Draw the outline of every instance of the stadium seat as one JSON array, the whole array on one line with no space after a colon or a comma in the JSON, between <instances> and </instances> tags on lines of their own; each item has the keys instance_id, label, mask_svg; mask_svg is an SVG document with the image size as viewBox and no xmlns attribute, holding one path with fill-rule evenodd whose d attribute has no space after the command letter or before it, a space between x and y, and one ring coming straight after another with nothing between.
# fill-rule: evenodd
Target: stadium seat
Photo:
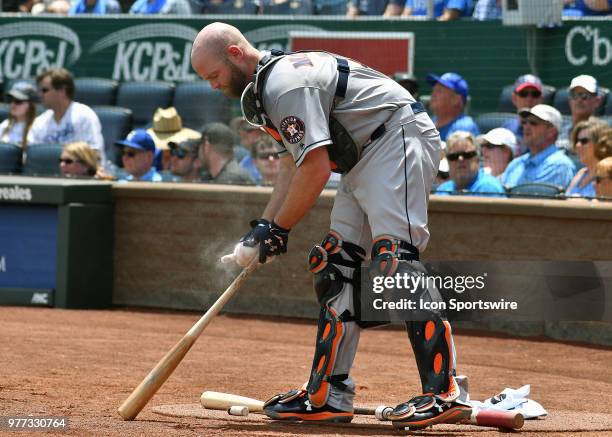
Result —
<instances>
[{"instance_id":1,"label":"stadium seat","mask_svg":"<svg viewBox=\"0 0 612 437\"><path fill-rule=\"evenodd\" d=\"M492 112L490 113L484 113L477 116L475 120L482 134L486 133L492 129L500 127L507 121L515 119L518 116L514 113L502 112Z\"/></svg>"},{"instance_id":2,"label":"stadium seat","mask_svg":"<svg viewBox=\"0 0 612 437\"><path fill-rule=\"evenodd\" d=\"M501 112L515 112L516 110L512 102L513 85L508 85L503 88L499 98L497 111Z\"/></svg>"},{"instance_id":3,"label":"stadium seat","mask_svg":"<svg viewBox=\"0 0 612 437\"><path fill-rule=\"evenodd\" d=\"M608 93L605 100L602 105L603 108L602 115L607 116L609 115L612 116L612 93Z\"/></svg>"},{"instance_id":4,"label":"stadium seat","mask_svg":"<svg viewBox=\"0 0 612 437\"><path fill-rule=\"evenodd\" d=\"M568 88L558 89L554 96L553 106L561 112L561 114L570 115L571 113L568 96L569 96L569 92Z\"/></svg>"},{"instance_id":5,"label":"stadium seat","mask_svg":"<svg viewBox=\"0 0 612 437\"><path fill-rule=\"evenodd\" d=\"M561 189L555 185L543 183L524 183L516 186L510 189L508 193L509 197L538 198L556 198L562 193Z\"/></svg>"},{"instance_id":6,"label":"stadium seat","mask_svg":"<svg viewBox=\"0 0 612 437\"><path fill-rule=\"evenodd\" d=\"M173 105L181 117L183 122L183 126L189 128L198 130L205 124L211 122L222 122L227 124L231 118L231 103L227 97L220 91L212 89L208 83L200 81L199 82L181 83L177 85L174 97Z\"/></svg>"},{"instance_id":7,"label":"stadium seat","mask_svg":"<svg viewBox=\"0 0 612 437\"><path fill-rule=\"evenodd\" d=\"M0 122L3 121L8 118L10 112L10 108L8 104L4 103L0 103Z\"/></svg>"},{"instance_id":8,"label":"stadium seat","mask_svg":"<svg viewBox=\"0 0 612 437\"><path fill-rule=\"evenodd\" d=\"M111 106L95 106L92 108L96 113L100 120L102 128L102 132L105 143L105 149L107 160L118 164L120 159L117 149L114 144L118 141L125 138L132 129L132 111L126 108Z\"/></svg>"},{"instance_id":9,"label":"stadium seat","mask_svg":"<svg viewBox=\"0 0 612 437\"><path fill-rule=\"evenodd\" d=\"M7 174L18 173L20 172L22 156L22 148L15 144L5 143L0 143L0 174Z\"/></svg>"},{"instance_id":10,"label":"stadium seat","mask_svg":"<svg viewBox=\"0 0 612 437\"><path fill-rule=\"evenodd\" d=\"M498 112L516 112L517 110L514 106L512 102L513 85L509 85L504 87L500 95L498 105ZM556 90L554 87L547 85L543 85L543 103L550 105L552 104Z\"/></svg>"},{"instance_id":11,"label":"stadium seat","mask_svg":"<svg viewBox=\"0 0 612 437\"><path fill-rule=\"evenodd\" d=\"M312 15L313 9L312 4L310 0L287 0L281 3L271 4L274 2L266 2L263 6L263 15Z\"/></svg>"},{"instance_id":12,"label":"stadium seat","mask_svg":"<svg viewBox=\"0 0 612 437\"><path fill-rule=\"evenodd\" d=\"M60 144L33 144L28 146L26 154L27 156L24 166L23 164L22 174L27 175L49 176L58 175L60 174L59 167L59 160L64 146Z\"/></svg>"},{"instance_id":13,"label":"stadium seat","mask_svg":"<svg viewBox=\"0 0 612 437\"><path fill-rule=\"evenodd\" d=\"M117 106L130 109L133 115L134 128L142 128L151 124L154 113L157 108L166 108L171 106L174 90L174 85L166 82L124 82L119 85L117 100Z\"/></svg>"},{"instance_id":14,"label":"stadium seat","mask_svg":"<svg viewBox=\"0 0 612 437\"><path fill-rule=\"evenodd\" d=\"M115 105L118 84L116 81L110 79L98 78L77 78L75 81L75 101L91 106L98 105Z\"/></svg>"}]
</instances>

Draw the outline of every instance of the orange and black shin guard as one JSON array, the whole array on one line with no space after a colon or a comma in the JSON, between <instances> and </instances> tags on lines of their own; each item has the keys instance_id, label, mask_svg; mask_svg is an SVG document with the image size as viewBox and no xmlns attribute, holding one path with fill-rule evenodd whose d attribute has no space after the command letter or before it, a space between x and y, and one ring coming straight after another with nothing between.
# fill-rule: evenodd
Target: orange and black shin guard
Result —
<instances>
[{"instance_id":1,"label":"orange and black shin guard","mask_svg":"<svg viewBox=\"0 0 612 437\"><path fill-rule=\"evenodd\" d=\"M319 321L316 346L311 373L307 388L310 401L313 406L318 407L325 405L329 396L330 388L330 384L336 384L339 382L332 375L336 358L336 354L344 333L343 321L332 308L324 308L321 308ZM349 375L342 375L342 380L346 378Z\"/></svg>"},{"instance_id":2,"label":"orange and black shin guard","mask_svg":"<svg viewBox=\"0 0 612 437\"><path fill-rule=\"evenodd\" d=\"M444 394L455 389L453 378L455 374L455 354L450 323L432 314L432 319L427 321L406 321L406 327L414 353L422 385L423 393Z\"/></svg>"}]
</instances>

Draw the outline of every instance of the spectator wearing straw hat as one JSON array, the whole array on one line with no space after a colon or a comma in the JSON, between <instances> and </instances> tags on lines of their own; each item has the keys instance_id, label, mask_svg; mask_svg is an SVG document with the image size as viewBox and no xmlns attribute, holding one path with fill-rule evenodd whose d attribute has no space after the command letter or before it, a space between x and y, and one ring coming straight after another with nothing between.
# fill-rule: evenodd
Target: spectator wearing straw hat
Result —
<instances>
[{"instance_id":1,"label":"spectator wearing straw hat","mask_svg":"<svg viewBox=\"0 0 612 437\"><path fill-rule=\"evenodd\" d=\"M493 176L500 177L508 165L514 157L517 149L517 144L515 135L509 130L504 128L496 128L491 130L481 137L480 146L484 170Z\"/></svg>"},{"instance_id":2,"label":"spectator wearing straw hat","mask_svg":"<svg viewBox=\"0 0 612 437\"><path fill-rule=\"evenodd\" d=\"M190 139L198 140L201 138L201 134L195 130L183 127L182 119L178 113L175 107L170 107L166 108L158 108L154 114L152 127L146 130L154 140L156 148L156 167L161 170L166 170L170 168L170 149L168 145L170 142L179 143Z\"/></svg>"}]
</instances>

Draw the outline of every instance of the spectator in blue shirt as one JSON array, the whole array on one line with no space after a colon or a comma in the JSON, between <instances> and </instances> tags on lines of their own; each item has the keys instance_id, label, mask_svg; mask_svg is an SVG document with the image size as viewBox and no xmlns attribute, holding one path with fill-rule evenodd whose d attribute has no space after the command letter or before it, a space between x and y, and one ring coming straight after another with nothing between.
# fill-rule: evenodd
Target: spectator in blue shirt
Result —
<instances>
[{"instance_id":1,"label":"spectator in blue shirt","mask_svg":"<svg viewBox=\"0 0 612 437\"><path fill-rule=\"evenodd\" d=\"M131 132L126 139L116 143L117 146L121 148L121 153L124 170L129 174L119 180L130 181L140 181L161 182L162 178L153 165L156 149L154 140L145 129L138 129Z\"/></svg>"},{"instance_id":2,"label":"spectator in blue shirt","mask_svg":"<svg viewBox=\"0 0 612 437\"><path fill-rule=\"evenodd\" d=\"M599 15L607 15L612 13L612 0L565 0L564 5L563 16L568 17L596 16Z\"/></svg>"},{"instance_id":3,"label":"spectator in blue shirt","mask_svg":"<svg viewBox=\"0 0 612 437\"><path fill-rule=\"evenodd\" d=\"M482 21L498 19L502 19L502 13L501 0L478 0L475 6L473 14L473 19Z\"/></svg>"},{"instance_id":4,"label":"spectator in blue shirt","mask_svg":"<svg viewBox=\"0 0 612 437\"><path fill-rule=\"evenodd\" d=\"M555 143L561 128L562 118L558 110L548 105L540 104L530 109L521 110L519 114L522 119L524 141L528 148L529 152L513 160L508 166L502 176L502 182L507 189L526 183L544 183L554 185L561 189L565 189L573 177L576 167L563 151L557 147Z\"/></svg>"},{"instance_id":5,"label":"spectator in blue shirt","mask_svg":"<svg viewBox=\"0 0 612 437\"><path fill-rule=\"evenodd\" d=\"M458 18L468 16L472 13L473 5L473 0L434 0L433 7L433 16L440 21L446 21L458 19ZM428 0L406 0L404 6L402 16L428 16Z\"/></svg>"},{"instance_id":6,"label":"spectator in blue shirt","mask_svg":"<svg viewBox=\"0 0 612 437\"><path fill-rule=\"evenodd\" d=\"M513 86L513 91L511 99L513 104L518 111L525 108L530 109L536 105L543 103L543 86L539 77L531 74L525 74L517 78ZM526 152L527 148L522 142L523 136L523 132L521 124L521 118L517 114L517 118L505 122L502 127L511 131L516 137L518 144L517 156Z\"/></svg>"},{"instance_id":7,"label":"spectator in blue shirt","mask_svg":"<svg viewBox=\"0 0 612 437\"><path fill-rule=\"evenodd\" d=\"M439 185L434 194L448 195L453 194L489 195L496 196L505 196L505 191L499 180L486 172L481 168L479 159L475 137L469 132L463 131L458 131L448 136L446 158L449 165L450 180Z\"/></svg>"},{"instance_id":8,"label":"spectator in blue shirt","mask_svg":"<svg viewBox=\"0 0 612 437\"><path fill-rule=\"evenodd\" d=\"M403 6L403 0L350 0L347 10L347 17L353 17L365 15L370 16L382 16L399 15Z\"/></svg>"},{"instance_id":9,"label":"spectator in blue shirt","mask_svg":"<svg viewBox=\"0 0 612 437\"><path fill-rule=\"evenodd\" d=\"M121 14L121 9L117 0L74 0L67 15L90 14L98 15L113 14Z\"/></svg>"},{"instance_id":10,"label":"spectator in blue shirt","mask_svg":"<svg viewBox=\"0 0 612 437\"><path fill-rule=\"evenodd\" d=\"M157 14L188 15L192 14L190 3L186 0L136 0L130 8L129 13L142 15Z\"/></svg>"},{"instance_id":11,"label":"spectator in blue shirt","mask_svg":"<svg viewBox=\"0 0 612 437\"><path fill-rule=\"evenodd\" d=\"M427 75L427 80L433 87L431 96L430 107L434 115L432 119L440 132L441 138L444 142L451 133L457 131L467 131L478 137L480 133L479 128L471 117L463 113L469 92L469 88L467 82L457 73L448 72L440 76L433 74Z\"/></svg>"}]
</instances>

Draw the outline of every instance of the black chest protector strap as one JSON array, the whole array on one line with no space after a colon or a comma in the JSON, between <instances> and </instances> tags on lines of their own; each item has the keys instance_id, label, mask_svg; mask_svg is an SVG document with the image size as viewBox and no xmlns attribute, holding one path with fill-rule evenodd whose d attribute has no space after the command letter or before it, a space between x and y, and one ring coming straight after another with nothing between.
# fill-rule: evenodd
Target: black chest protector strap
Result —
<instances>
[{"instance_id":1,"label":"black chest protector strap","mask_svg":"<svg viewBox=\"0 0 612 437\"><path fill-rule=\"evenodd\" d=\"M274 63L287 56L298 52L285 53L279 50L272 50L259 61L254 74L253 82L249 84L243 93L241 100L242 113L248 122L256 126L263 127L280 145L284 147L281 135L266 113L263 104L262 97L267 75ZM347 173L357 162L360 155L360 149L355 143L350 134L338 120L330 114L329 119L329 129L332 142L327 148L331 163L332 171L340 173ZM344 98L347 90L350 71L348 60L330 53L336 59L338 74L335 96L340 99Z\"/></svg>"}]
</instances>

